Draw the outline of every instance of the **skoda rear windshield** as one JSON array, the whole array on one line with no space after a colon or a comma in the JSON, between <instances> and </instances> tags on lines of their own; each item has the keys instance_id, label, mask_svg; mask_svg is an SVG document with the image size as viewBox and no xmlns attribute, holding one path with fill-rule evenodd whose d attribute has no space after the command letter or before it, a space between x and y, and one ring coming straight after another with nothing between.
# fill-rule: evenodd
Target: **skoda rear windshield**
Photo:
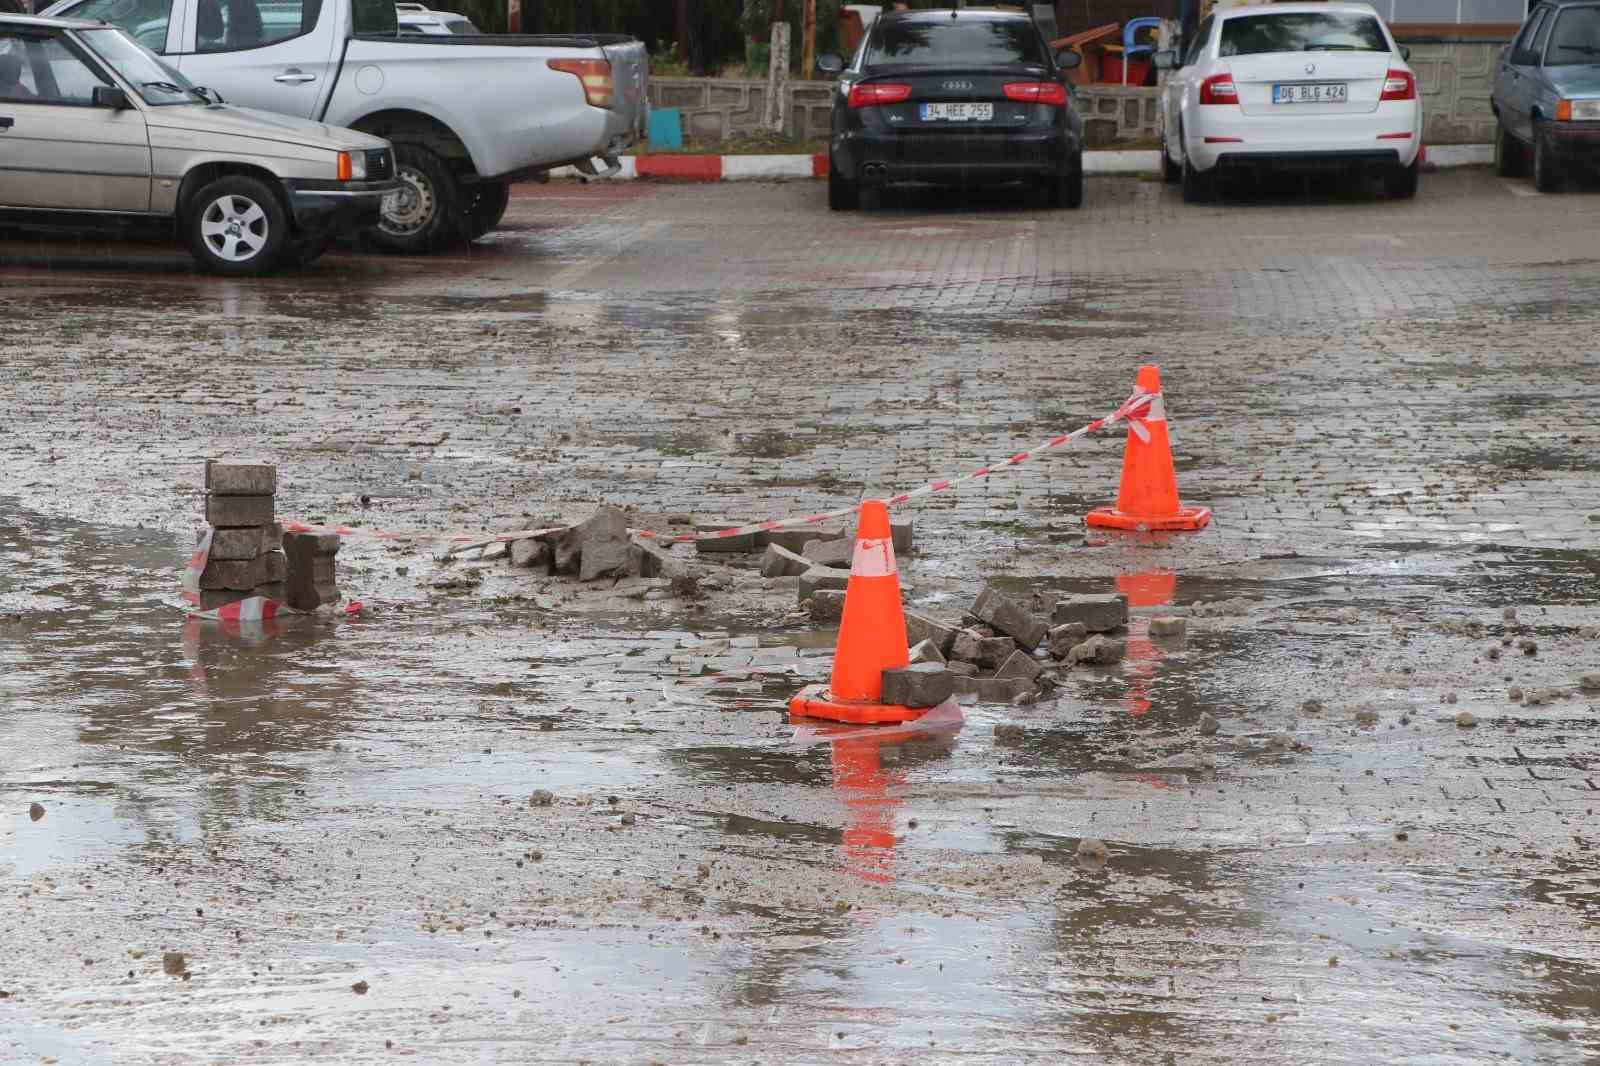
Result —
<instances>
[{"instance_id":1,"label":"skoda rear windshield","mask_svg":"<svg viewBox=\"0 0 1600 1066\"><path fill-rule=\"evenodd\" d=\"M1047 65L1042 39L1030 19L963 18L959 16L951 19L878 19L864 61L867 67L1002 67Z\"/></svg>"},{"instance_id":2,"label":"skoda rear windshield","mask_svg":"<svg viewBox=\"0 0 1600 1066\"><path fill-rule=\"evenodd\" d=\"M1264 54L1332 51L1389 52L1390 46L1376 18L1361 14L1330 12L1268 13L1230 18L1222 22L1219 50L1220 57Z\"/></svg>"}]
</instances>

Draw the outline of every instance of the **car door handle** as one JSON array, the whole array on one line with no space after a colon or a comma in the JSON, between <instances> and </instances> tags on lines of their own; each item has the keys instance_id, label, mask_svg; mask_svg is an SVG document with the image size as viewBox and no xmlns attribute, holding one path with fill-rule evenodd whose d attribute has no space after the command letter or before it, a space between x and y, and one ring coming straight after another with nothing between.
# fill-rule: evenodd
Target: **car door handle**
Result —
<instances>
[{"instance_id":1,"label":"car door handle","mask_svg":"<svg viewBox=\"0 0 1600 1066\"><path fill-rule=\"evenodd\" d=\"M0 116L0 129L8 129L12 127L14 123L14 118L7 116Z\"/></svg>"},{"instance_id":2,"label":"car door handle","mask_svg":"<svg viewBox=\"0 0 1600 1066\"><path fill-rule=\"evenodd\" d=\"M316 75L302 72L295 69L291 69L273 78L274 82L289 84L296 84L310 82L316 80Z\"/></svg>"}]
</instances>

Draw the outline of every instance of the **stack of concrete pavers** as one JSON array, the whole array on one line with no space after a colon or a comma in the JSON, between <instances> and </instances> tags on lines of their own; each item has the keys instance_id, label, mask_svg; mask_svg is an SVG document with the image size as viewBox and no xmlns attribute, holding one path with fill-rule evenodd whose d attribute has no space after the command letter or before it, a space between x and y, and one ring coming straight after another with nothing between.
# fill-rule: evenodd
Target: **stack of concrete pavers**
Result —
<instances>
[{"instance_id":1,"label":"stack of concrete pavers","mask_svg":"<svg viewBox=\"0 0 1600 1066\"><path fill-rule=\"evenodd\" d=\"M225 463L208 459L205 470L206 518L213 531L207 564L199 579L201 610L210 610L254 596L283 600L288 569L287 560L280 548L281 527L274 522L276 471L273 465Z\"/></svg>"},{"instance_id":2,"label":"stack of concrete pavers","mask_svg":"<svg viewBox=\"0 0 1600 1066\"><path fill-rule=\"evenodd\" d=\"M1125 628L1129 612L1126 598L1118 594L1068 597L1056 603L1049 622L995 588L987 587L979 595L962 626L950 626L914 610L905 612L912 670L884 674L888 701L890 674L894 673L895 694L928 698L938 690L935 674L947 675L952 693L992 702L1030 702L1054 684L1046 669L1053 659L1065 666L1114 664L1124 656L1124 644L1108 635ZM917 706L910 698L898 701Z\"/></svg>"},{"instance_id":3,"label":"stack of concrete pavers","mask_svg":"<svg viewBox=\"0 0 1600 1066\"><path fill-rule=\"evenodd\" d=\"M291 533L283 534L283 546L288 561L284 603L295 610L311 611L323 606L336 604L341 597L336 578L335 560L342 538L336 533Z\"/></svg>"}]
</instances>

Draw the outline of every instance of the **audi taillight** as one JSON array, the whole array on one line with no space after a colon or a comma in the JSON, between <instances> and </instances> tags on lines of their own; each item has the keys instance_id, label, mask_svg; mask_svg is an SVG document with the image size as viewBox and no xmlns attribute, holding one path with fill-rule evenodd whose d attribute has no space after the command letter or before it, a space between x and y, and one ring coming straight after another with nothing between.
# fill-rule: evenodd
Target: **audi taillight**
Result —
<instances>
[{"instance_id":1,"label":"audi taillight","mask_svg":"<svg viewBox=\"0 0 1600 1066\"><path fill-rule=\"evenodd\" d=\"M1067 103L1067 94L1064 86L1056 82L1020 82L1003 84L1003 95L1010 100L1064 107Z\"/></svg>"},{"instance_id":2,"label":"audi taillight","mask_svg":"<svg viewBox=\"0 0 1600 1066\"><path fill-rule=\"evenodd\" d=\"M1408 71L1390 69L1387 73L1379 102L1415 100L1417 96L1414 76Z\"/></svg>"},{"instance_id":3,"label":"audi taillight","mask_svg":"<svg viewBox=\"0 0 1600 1066\"><path fill-rule=\"evenodd\" d=\"M857 109L898 103L909 99L913 88L910 84L881 82L866 82L853 85L848 96L848 106L853 109Z\"/></svg>"},{"instance_id":4,"label":"audi taillight","mask_svg":"<svg viewBox=\"0 0 1600 1066\"><path fill-rule=\"evenodd\" d=\"M1239 101L1235 85L1230 74L1219 74L1205 79L1201 84L1199 94L1199 103L1203 105L1237 105Z\"/></svg>"},{"instance_id":5,"label":"audi taillight","mask_svg":"<svg viewBox=\"0 0 1600 1066\"><path fill-rule=\"evenodd\" d=\"M550 69L568 73L578 77L582 84L588 104L593 107L611 109L615 101L615 90L611 64L608 60L586 59L558 59L547 61Z\"/></svg>"}]
</instances>

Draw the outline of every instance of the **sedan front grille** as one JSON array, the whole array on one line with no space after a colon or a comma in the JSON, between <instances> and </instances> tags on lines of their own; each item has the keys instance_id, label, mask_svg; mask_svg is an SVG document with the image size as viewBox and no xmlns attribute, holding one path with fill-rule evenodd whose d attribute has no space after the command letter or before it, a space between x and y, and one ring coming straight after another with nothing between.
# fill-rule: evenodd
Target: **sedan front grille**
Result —
<instances>
[{"instance_id":1,"label":"sedan front grille","mask_svg":"<svg viewBox=\"0 0 1600 1066\"><path fill-rule=\"evenodd\" d=\"M392 179L394 175L393 157L390 149L380 149L366 151L367 175L367 181L379 181Z\"/></svg>"}]
</instances>

